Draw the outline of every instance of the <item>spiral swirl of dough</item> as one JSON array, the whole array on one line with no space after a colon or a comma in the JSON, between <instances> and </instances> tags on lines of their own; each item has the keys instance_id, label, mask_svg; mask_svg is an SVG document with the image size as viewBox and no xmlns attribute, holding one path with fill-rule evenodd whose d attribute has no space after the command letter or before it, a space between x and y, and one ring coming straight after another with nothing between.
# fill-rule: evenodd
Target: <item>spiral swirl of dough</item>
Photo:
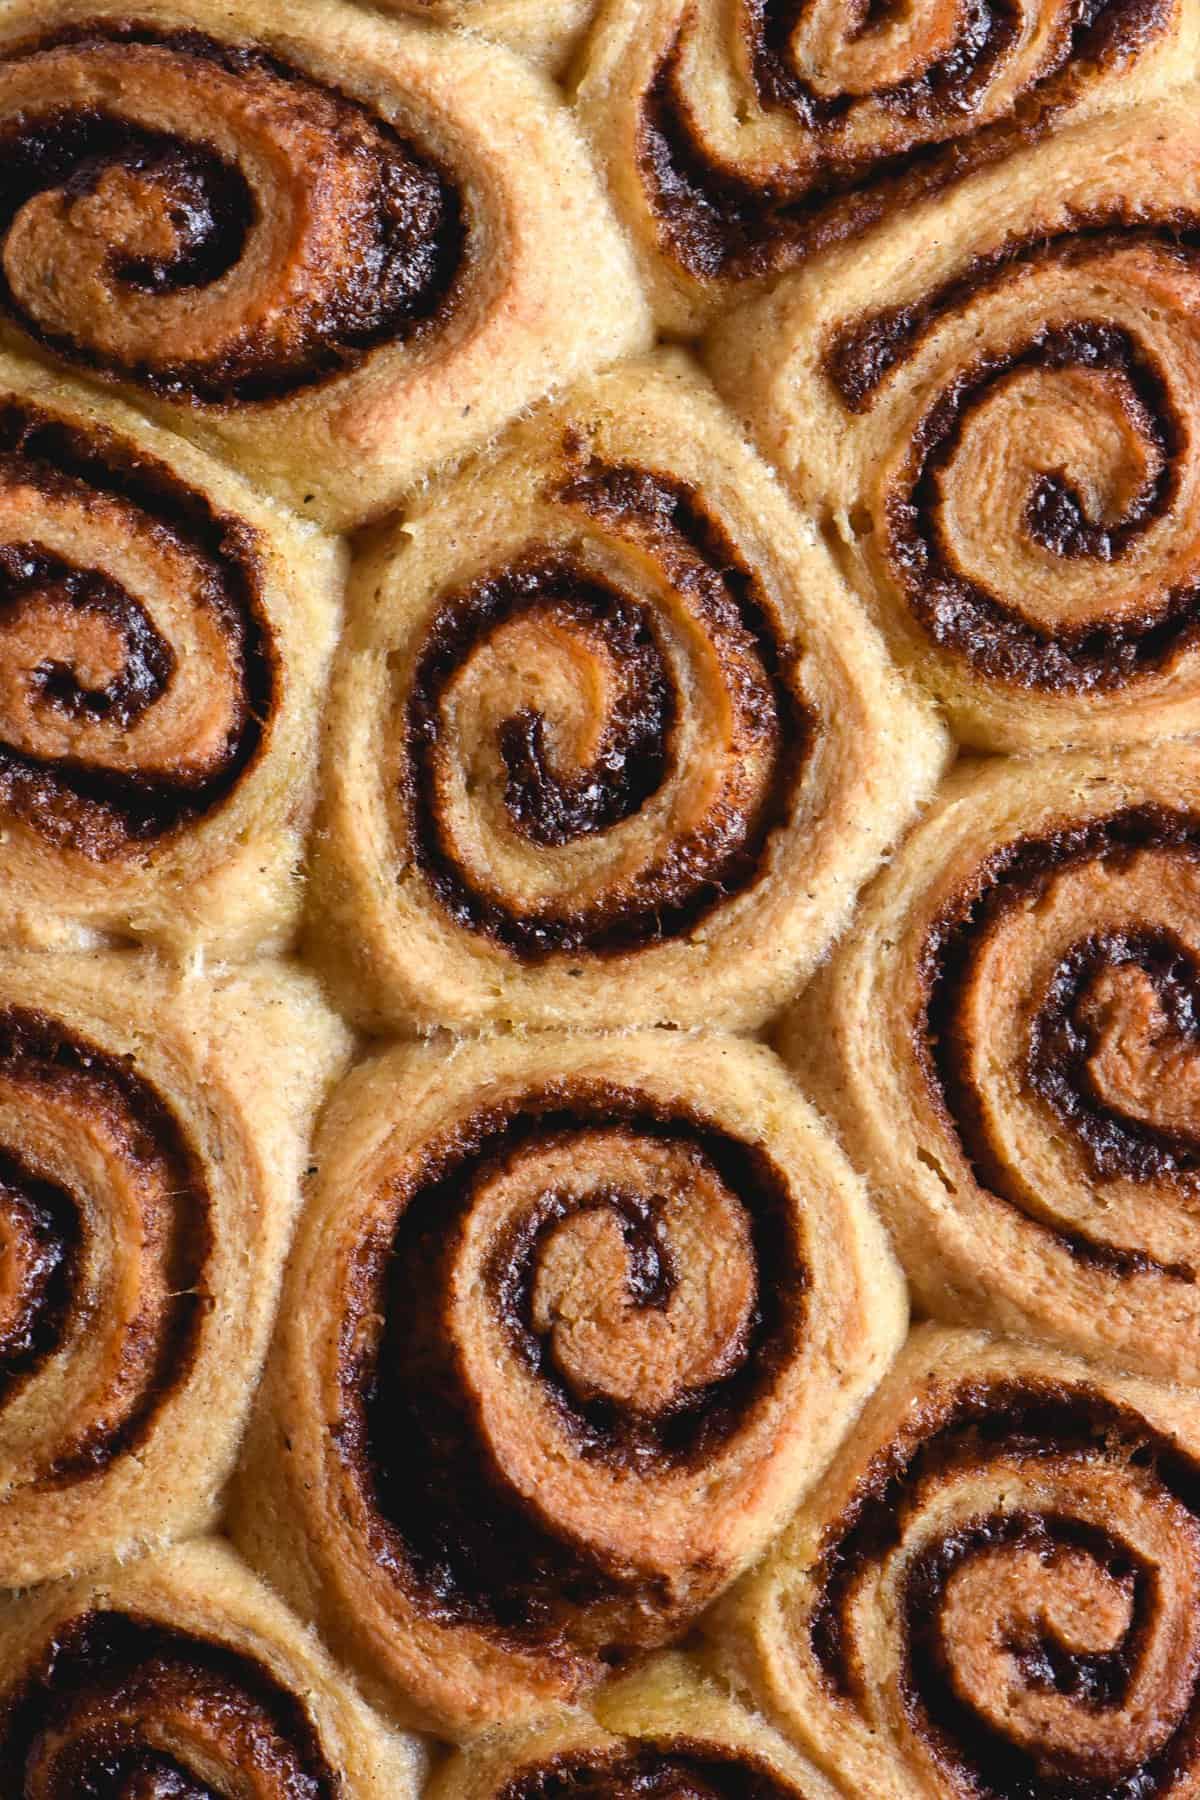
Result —
<instances>
[{"instance_id":1,"label":"spiral swirl of dough","mask_svg":"<svg viewBox=\"0 0 1200 1800\"><path fill-rule=\"evenodd\" d=\"M1192 420L1200 353L1196 324L1198 189L1193 170L1195 125L1188 105L1166 102L1079 125L965 181L946 197L877 229L860 261L848 248L822 277L799 276L752 309L740 339L721 328L713 341L713 371L807 502L824 517L843 567L879 620L898 658L934 690L963 741L991 750L1022 750L1184 733L1200 722L1200 545L1195 526L1200 469ZM936 217L936 248L929 258L913 256Z\"/></svg>"},{"instance_id":2,"label":"spiral swirl of dough","mask_svg":"<svg viewBox=\"0 0 1200 1800\"><path fill-rule=\"evenodd\" d=\"M965 1800L965 1796L1163 1796L1191 1792L1200 1772L1200 1612L1200 1418L1192 1396L1147 1382L1111 1379L1087 1365L1018 1344L923 1326L873 1399L815 1502L804 1508L768 1561L713 1623L719 1656L854 1790L875 1797Z\"/></svg>"},{"instance_id":3,"label":"spiral swirl of dough","mask_svg":"<svg viewBox=\"0 0 1200 1800\"><path fill-rule=\"evenodd\" d=\"M452 1733L531 1712L594 1684L613 1655L676 1636L765 1539L820 1461L853 1395L893 1342L902 1305L882 1245L846 1171L765 1052L712 1040L673 1047L668 1036L467 1048L452 1059L400 1050L355 1075L323 1124L322 1195L307 1224L234 1511L234 1534L252 1560L326 1630L378 1693ZM868 1255L881 1257L870 1299L859 1285Z\"/></svg>"},{"instance_id":4,"label":"spiral swirl of dough","mask_svg":"<svg viewBox=\"0 0 1200 1800\"><path fill-rule=\"evenodd\" d=\"M1028 1332L1178 1379L1192 1379L1200 1304L1196 1110L1200 827L1195 808L1196 750L1172 746L1113 755L1010 760L954 774L933 810L868 897L854 931L791 1018L787 1036L792 1058L852 1135L921 1299L937 1317Z\"/></svg>"},{"instance_id":5,"label":"spiral swirl of dough","mask_svg":"<svg viewBox=\"0 0 1200 1800\"><path fill-rule=\"evenodd\" d=\"M1119 87L1123 101L1188 79L1194 64L1198 17L1188 0L1101 0L1082 8L1064 0L951 0L921 7L868 6L865 0L700 0L625 0L607 10L590 43L579 81L579 101L639 247L661 319L673 329L695 330L749 281L779 274L893 216L902 218L918 199L1042 134L1048 124L1101 109Z\"/></svg>"},{"instance_id":6,"label":"spiral swirl of dough","mask_svg":"<svg viewBox=\"0 0 1200 1800\"><path fill-rule=\"evenodd\" d=\"M358 567L332 701L324 812L315 859L310 944L347 1004L374 1026L519 1017L550 1023L761 1023L812 965L849 911L855 890L933 781L942 759L940 735L893 674L822 556L684 356L676 353L611 372L519 426L496 455L431 493Z\"/></svg>"}]
</instances>

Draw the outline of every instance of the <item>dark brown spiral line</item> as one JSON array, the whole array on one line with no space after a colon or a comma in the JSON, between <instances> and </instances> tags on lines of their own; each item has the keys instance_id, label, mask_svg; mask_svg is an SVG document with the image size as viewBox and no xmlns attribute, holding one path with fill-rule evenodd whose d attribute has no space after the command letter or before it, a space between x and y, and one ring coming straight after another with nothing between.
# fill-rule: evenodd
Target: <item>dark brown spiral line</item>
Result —
<instances>
[{"instance_id":1,"label":"dark brown spiral line","mask_svg":"<svg viewBox=\"0 0 1200 1800\"><path fill-rule=\"evenodd\" d=\"M0 62L0 306L40 342L72 362L133 380L166 397L231 407L287 395L352 369L375 347L427 330L447 303L463 257L464 230L456 188L430 155L406 141L369 108L251 44L223 43L194 30L163 31L133 19L88 22L9 48ZM246 144L245 168L224 158L204 136L204 119L226 115ZM208 307L217 283L253 264L247 293L227 296L228 317ZM138 122L140 90L179 116L168 134ZM280 191L264 186L263 164ZM292 235L277 242L284 218Z\"/></svg>"},{"instance_id":2,"label":"dark brown spiral line","mask_svg":"<svg viewBox=\"0 0 1200 1800\"><path fill-rule=\"evenodd\" d=\"M578 1753L569 1752L517 1775L498 1792L496 1800L622 1800L748 1800L804 1800L799 1789L753 1755L682 1737L635 1749Z\"/></svg>"},{"instance_id":3,"label":"dark brown spiral line","mask_svg":"<svg viewBox=\"0 0 1200 1800\"><path fill-rule=\"evenodd\" d=\"M1023 8L1012 0L963 0L951 48L873 91L828 94L804 79L791 61L790 40L804 18L802 0L745 0L739 22L758 107L792 121L797 133L797 154L757 180L719 158L706 142L703 122L681 73L681 36L660 63L643 104L638 152L642 178L668 254L697 280L740 279L774 273L794 265L1034 137L1092 82L1166 32L1175 11L1169 0L1088 0L1082 5L1054 5L1057 26L1008 107L985 121L989 88L1021 46ZM897 14L891 4L846 6L852 44L884 29ZM881 113L886 123L880 146L866 149L853 141L852 129L859 113Z\"/></svg>"},{"instance_id":4,"label":"dark brown spiral line","mask_svg":"<svg viewBox=\"0 0 1200 1800\"><path fill-rule=\"evenodd\" d=\"M79 1615L57 1631L49 1648L0 1703L0 1762L9 1791L30 1800L218 1800L235 1791L253 1793L255 1800L340 1800L344 1784L329 1765L303 1700L284 1689L256 1659L134 1613L99 1609Z\"/></svg>"},{"instance_id":5,"label":"dark brown spiral line","mask_svg":"<svg viewBox=\"0 0 1200 1800\"><path fill-rule=\"evenodd\" d=\"M251 528L222 514L164 467L100 428L81 429L37 408L0 399L0 506L7 494L25 535L0 542L0 638L9 644L9 664L0 695L0 802L49 841L101 861L137 852L220 807L253 767L268 737L278 682L274 644L263 607L257 542ZM99 531L117 554L141 545L165 571L162 590L184 619L201 613L221 650L220 666L182 669L176 650L137 594L88 561L84 534L79 562L50 550L38 537L41 506L53 517L72 516L81 532ZM180 684L211 687L212 733L193 730L172 746L157 743L157 722ZM154 756L139 767L138 745L153 745ZM93 729L80 750L71 750L89 725Z\"/></svg>"},{"instance_id":6,"label":"dark brown spiral line","mask_svg":"<svg viewBox=\"0 0 1200 1800\"><path fill-rule=\"evenodd\" d=\"M871 1679L871 1651L856 1635L855 1599L874 1571L902 1558L898 1583L901 1696L909 1727L924 1739L952 1789L985 1800L1143 1800L1180 1791L1200 1765L1200 1665L1195 1646L1159 1663L1155 1643L1173 1637L1173 1613L1188 1617L1190 1587L1200 1569L1200 1467L1135 1410L1081 1384L980 1378L929 1402L912 1428L876 1457L845 1512L825 1533L807 1634L823 1678L836 1695L856 1704ZM1170 1550L1158 1564L1127 1538L1119 1501L1106 1504L1104 1522L1038 1504L1022 1490L1057 1481L1099 1483L1102 1471L1127 1492L1130 1505L1169 1522ZM991 1612L979 1625L992 1635L1010 1697L981 1695L960 1663L951 1611L954 1587L973 1574L992 1588ZM1096 1728L1091 1742L1067 1729L1038 1741L1023 1725L1008 1734L997 1722L1018 1692L1037 1718L1038 1695L1054 1696ZM1122 1714L1147 1671L1162 1671L1150 1703L1141 1694L1124 1742ZM1081 1607L1073 1626L1062 1627L1051 1595L1060 1585ZM1099 1598L1093 1645L1084 1645L1085 1587ZM967 1498L943 1520L941 1507L959 1488ZM1182 1587L1171 1593L1173 1571Z\"/></svg>"},{"instance_id":7,"label":"dark brown spiral line","mask_svg":"<svg viewBox=\"0 0 1200 1800\"><path fill-rule=\"evenodd\" d=\"M989 1134L986 1108L963 1072L971 1036L964 1017L980 955L1004 919L1035 905L1051 881L1074 867L1118 871L1140 852L1153 851L1195 863L1200 859L1200 817L1147 804L1008 844L981 863L972 884L945 907L926 937L920 972L925 1004L914 1043L927 1079L980 1184L1067 1247L1073 1256L1118 1274L1154 1271L1191 1285L1197 1273L1189 1264L1159 1262L1147 1252L1120 1248L1076 1231L1054 1226L1027 1211L1013 1186L1004 1153ZM1200 1134L1170 1130L1119 1107L1098 1091L1089 1067L1098 1039L1093 999L1106 972L1138 970L1154 990L1167 1030L1200 1053L1200 968L1193 949L1165 928L1140 928L1133 920L1124 931L1084 932L1062 957L1033 1020L1022 1077L1083 1148L1097 1183L1119 1176L1134 1182L1173 1185L1184 1195L1194 1194L1200 1181Z\"/></svg>"},{"instance_id":8,"label":"dark brown spiral line","mask_svg":"<svg viewBox=\"0 0 1200 1800\"><path fill-rule=\"evenodd\" d=\"M425 1154L417 1174L389 1181L352 1263L341 1335L339 1453L365 1505L374 1555L426 1614L442 1622L481 1625L524 1647L553 1649L565 1632L577 1645L597 1630L606 1656L621 1648L603 1637L613 1622L588 1625L587 1608L618 1602L622 1628L661 1642L670 1589L636 1574L636 1545L620 1572L555 1527L555 1494L548 1482L535 1514L508 1484L498 1461L507 1448L497 1409L465 1379L450 1297L466 1278L460 1268L473 1215L502 1192L501 1223L492 1225L476 1304L498 1324L513 1366L535 1376L550 1419L524 1428L551 1442L554 1458L606 1464L653 1488L656 1474L703 1463L750 1424L803 1337L808 1277L782 1174L764 1152L689 1112L596 1081L551 1086L475 1114ZM734 1298L680 1323L658 1387L623 1392L602 1348L578 1349L569 1321L608 1281L603 1234L615 1235L619 1263L616 1338L672 1306L690 1249L669 1216L673 1194L686 1195L690 1218L708 1204L712 1232L723 1232L724 1277ZM580 1292L576 1253L585 1238L592 1248L590 1295ZM478 1379L503 1383L511 1377L497 1367Z\"/></svg>"},{"instance_id":9,"label":"dark brown spiral line","mask_svg":"<svg viewBox=\"0 0 1200 1800\"><path fill-rule=\"evenodd\" d=\"M1146 471L1111 517L1098 519L1054 463L1053 443L1046 444L1044 473L1030 472L1023 527L1027 542L1063 561L1118 567L1135 552L1148 531L1177 512L1181 461L1191 445L1190 394L1176 393L1154 349L1112 320L1080 318L1067 325L1039 324L1002 351L978 356L938 393L916 424L909 461L887 498L881 554L913 617L933 641L989 680L1028 690L1078 694L1116 689L1146 674L1169 669L1200 642L1200 585L1191 580L1162 582L1124 616L1052 625L1030 614L1019 594L998 593L963 571L943 521L964 437L976 413L1026 371L1077 371L1110 378L1110 393L1141 453ZM827 355L826 369L849 410L865 414L938 326L952 319L979 296L1018 292L1021 281L1052 280L1055 271L1113 270L1118 281L1122 260L1150 258L1179 292L1179 320L1186 323L1197 270L1195 220L1174 216L1157 231L1101 219L1061 236L1007 244L916 304L881 311L838 330Z\"/></svg>"},{"instance_id":10,"label":"dark brown spiral line","mask_svg":"<svg viewBox=\"0 0 1200 1800\"><path fill-rule=\"evenodd\" d=\"M0 1098L30 1118L25 1142L0 1146L0 1409L12 1402L75 1333L106 1346L98 1384L79 1394L74 1415L45 1421L49 1437L35 1445L36 1485L47 1489L96 1476L145 1440L164 1401L189 1377L210 1299L206 1273L213 1248L210 1203L204 1179L175 1118L161 1097L128 1064L47 1016L12 1007L0 1013ZM37 1148L43 1115L75 1123L81 1138L103 1145L110 1167L137 1200L138 1226L114 1252L105 1249L106 1230L92 1212L106 1197L74 1191L43 1168ZM118 1331L103 1315L104 1271L95 1265L109 1257L135 1256L144 1266L137 1308Z\"/></svg>"},{"instance_id":11,"label":"dark brown spiral line","mask_svg":"<svg viewBox=\"0 0 1200 1800\"><path fill-rule=\"evenodd\" d=\"M504 803L512 827L532 843L551 847L603 832L638 813L675 773L677 729L682 705L652 607L585 569L569 552L529 550L519 562L441 600L404 703L406 728L401 785L407 801L411 854L451 917L529 961L560 951L616 953L681 935L758 877L772 832L783 824L813 742L816 722L797 689L798 652L783 646L763 587L692 488L647 470L592 462L554 497L650 553L712 642L732 717L728 744L711 746L723 763L712 803L592 905L572 910L558 901L523 910L466 868L443 830L441 794L446 746L445 693L458 671L513 619L548 619L618 670L621 688L588 765L568 774L555 767L546 750L546 720L534 710L518 710L502 725L499 747L507 774Z\"/></svg>"}]
</instances>

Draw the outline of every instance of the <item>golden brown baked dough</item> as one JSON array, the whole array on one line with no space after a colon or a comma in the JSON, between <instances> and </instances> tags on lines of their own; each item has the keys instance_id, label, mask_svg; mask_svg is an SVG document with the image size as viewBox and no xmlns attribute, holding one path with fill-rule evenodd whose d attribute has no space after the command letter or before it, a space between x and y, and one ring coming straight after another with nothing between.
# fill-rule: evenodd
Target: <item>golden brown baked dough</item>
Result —
<instances>
[{"instance_id":1,"label":"golden brown baked dough","mask_svg":"<svg viewBox=\"0 0 1200 1800\"><path fill-rule=\"evenodd\" d=\"M199 1800L220 1794L255 1800L412 1800L420 1790L423 1757L416 1741L386 1728L355 1694L308 1631L255 1579L225 1545L210 1541L0 1605L0 1768L4 1794L39 1800L79 1800L104 1794L137 1800Z\"/></svg>"},{"instance_id":2,"label":"golden brown baked dough","mask_svg":"<svg viewBox=\"0 0 1200 1800\"><path fill-rule=\"evenodd\" d=\"M928 712L908 697L824 554L683 354L625 366L584 386L516 428L501 454L427 496L357 569L330 708L307 944L346 1008L373 1026L516 1020L579 1026L641 1023L758 1024L793 991L849 915L855 892L936 781L946 750Z\"/></svg>"},{"instance_id":3,"label":"golden brown baked dough","mask_svg":"<svg viewBox=\"0 0 1200 1800\"><path fill-rule=\"evenodd\" d=\"M659 320L668 330L690 332L757 278L777 274L893 213L902 217L924 193L938 194L965 169L993 161L1048 126L1160 93L1195 76L1200 13L1193 0L1099 0L1082 7L1065 0L982 0L976 5L937 4L875 9L843 0L607 0L583 58L577 101L639 254ZM936 227L919 248L936 247Z\"/></svg>"},{"instance_id":4,"label":"golden brown baked dough","mask_svg":"<svg viewBox=\"0 0 1200 1800\"><path fill-rule=\"evenodd\" d=\"M844 569L886 630L894 653L936 691L963 741L991 749L1043 748L1174 735L1200 726L1200 441L1192 425L1200 376L1200 271L1194 246L1200 211L1200 144L1194 95L1077 126L904 213L717 329L709 357L716 379L798 493L840 543Z\"/></svg>"},{"instance_id":5,"label":"golden brown baked dough","mask_svg":"<svg viewBox=\"0 0 1200 1800\"><path fill-rule=\"evenodd\" d=\"M145 1544L201 1530L216 1517L218 1492L232 1465L271 1329L285 1252L297 1206L312 1108L345 1054L345 1035L307 978L263 965L237 976L178 977L128 954L88 957L0 957L0 1587L18 1586L74 1571Z\"/></svg>"},{"instance_id":6,"label":"golden brown baked dough","mask_svg":"<svg viewBox=\"0 0 1200 1800\"><path fill-rule=\"evenodd\" d=\"M816 1494L768 1557L710 1620L719 1659L771 1714L863 1800L975 1800L982 1794L1041 1800L1185 1797L1200 1791L1200 1404L1195 1393L1108 1375L1050 1351L927 1326L916 1332Z\"/></svg>"},{"instance_id":7,"label":"golden brown baked dough","mask_svg":"<svg viewBox=\"0 0 1200 1800\"><path fill-rule=\"evenodd\" d=\"M281 948L295 934L301 902L297 870L315 791L318 723L340 611L342 556L311 527L299 526L205 456L117 404L0 353L0 944L59 948L86 945L99 935L152 940L184 952L205 944L226 955Z\"/></svg>"},{"instance_id":8,"label":"golden brown baked dough","mask_svg":"<svg viewBox=\"0 0 1200 1800\"><path fill-rule=\"evenodd\" d=\"M452 25L507 44L510 48L554 74L562 71L596 7L596 0L382 0L383 5L440 23Z\"/></svg>"},{"instance_id":9,"label":"golden brown baked dough","mask_svg":"<svg viewBox=\"0 0 1200 1800\"><path fill-rule=\"evenodd\" d=\"M784 1037L805 1085L837 1119L853 1159L865 1169L922 1306L938 1317L1035 1335L1185 1381L1200 1378L1200 1225L1193 1202L1200 1159L1197 1106L1200 1054L1195 1012L1200 983L1200 747L1185 743L1112 755L1010 760L956 770L930 813L866 896L850 934L795 1009Z\"/></svg>"},{"instance_id":10,"label":"golden brown baked dough","mask_svg":"<svg viewBox=\"0 0 1200 1800\"><path fill-rule=\"evenodd\" d=\"M356 1071L326 1111L314 1150L320 1186L296 1245L267 1376L233 1501L232 1532L247 1555L318 1627L383 1705L456 1736L532 1715L597 1683L613 1653L673 1638L770 1539L822 1466L904 1335L905 1300L882 1233L846 1163L767 1049L720 1038L638 1033L608 1038L539 1036L390 1051Z\"/></svg>"},{"instance_id":11,"label":"golden brown baked dough","mask_svg":"<svg viewBox=\"0 0 1200 1800\"><path fill-rule=\"evenodd\" d=\"M518 1730L496 1732L445 1762L429 1788L429 1800L634 1800L634 1796L675 1794L731 1800L836 1800L830 1784L760 1717L749 1712L683 1655L665 1653L595 1694L592 1713L572 1708Z\"/></svg>"},{"instance_id":12,"label":"golden brown baked dough","mask_svg":"<svg viewBox=\"0 0 1200 1800\"><path fill-rule=\"evenodd\" d=\"M628 255L564 107L544 79L496 46L330 1L282 7L256 0L9 0L0 19L0 321L7 336L119 384L177 429L221 449L264 485L320 520L342 526L382 510L437 462L468 447L549 388L646 341L646 316Z\"/></svg>"}]
</instances>

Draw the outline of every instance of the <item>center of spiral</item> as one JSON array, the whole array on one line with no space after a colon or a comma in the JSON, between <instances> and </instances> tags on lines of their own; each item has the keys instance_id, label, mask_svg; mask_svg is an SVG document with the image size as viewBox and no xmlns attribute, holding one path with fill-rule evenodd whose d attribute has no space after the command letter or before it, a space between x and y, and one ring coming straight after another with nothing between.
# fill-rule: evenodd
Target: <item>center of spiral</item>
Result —
<instances>
[{"instance_id":1,"label":"center of spiral","mask_svg":"<svg viewBox=\"0 0 1200 1800\"><path fill-rule=\"evenodd\" d=\"M624 1133L594 1133L585 1148L605 1172L593 1187L577 1143L564 1150L563 1164L575 1164L575 1179L567 1185L552 1153L538 1156L537 1180L556 1184L537 1198L520 1234L527 1244L509 1279L520 1285L527 1326L547 1348L553 1367L579 1402L604 1401L652 1420L694 1399L704 1388L723 1379L742 1359L758 1286L747 1214L710 1166L689 1147L638 1144L634 1155ZM633 1164L642 1187L612 1185Z\"/></svg>"}]
</instances>

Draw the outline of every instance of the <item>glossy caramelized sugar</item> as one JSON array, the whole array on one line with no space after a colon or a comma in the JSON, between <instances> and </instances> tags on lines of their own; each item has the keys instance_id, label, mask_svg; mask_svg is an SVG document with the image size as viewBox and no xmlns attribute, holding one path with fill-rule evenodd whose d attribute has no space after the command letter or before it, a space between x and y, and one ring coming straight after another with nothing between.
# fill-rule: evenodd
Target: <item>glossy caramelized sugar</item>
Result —
<instances>
[{"instance_id":1,"label":"glossy caramelized sugar","mask_svg":"<svg viewBox=\"0 0 1200 1800\"><path fill-rule=\"evenodd\" d=\"M278 695L277 653L263 607L257 546L251 528L215 514L203 496L108 432L86 433L53 414L12 401L0 414L0 503L7 514L0 567L5 653L0 720L0 803L46 836L98 862L120 856L218 805L257 757ZM96 544L120 538L160 622L138 595L99 567L66 558L33 534L39 531L63 543L73 537ZM163 628L168 606L177 612L176 636L191 638L181 659Z\"/></svg>"},{"instance_id":2,"label":"glossy caramelized sugar","mask_svg":"<svg viewBox=\"0 0 1200 1800\"><path fill-rule=\"evenodd\" d=\"M375 343L405 336L438 312L464 252L458 200L442 172L367 108L252 46L226 44L198 30L159 31L118 18L70 28L8 50L3 69L4 110L17 115L0 133L0 225L5 245L4 304L30 334L72 361L131 376L156 392L226 404L287 393L349 367ZM113 87L152 92L158 116L213 117L254 136L264 165L305 170L309 203L292 217L265 219L246 176L226 155L111 110ZM128 219L129 238L117 263L110 248L113 222ZM71 94L71 107L31 108L57 91Z\"/></svg>"},{"instance_id":3,"label":"glossy caramelized sugar","mask_svg":"<svg viewBox=\"0 0 1200 1800\"><path fill-rule=\"evenodd\" d=\"M859 1146L926 1306L943 1315L1021 1329L1193 1381L1199 1251L1192 1208L1198 1149L1194 1116L1197 838L1194 747L1182 745L1166 758L1154 750L997 763L955 777L887 875L866 898L859 926L799 1006L788 1035L793 1057ZM814 1020L834 1020L818 1050Z\"/></svg>"},{"instance_id":4,"label":"glossy caramelized sugar","mask_svg":"<svg viewBox=\"0 0 1200 1800\"><path fill-rule=\"evenodd\" d=\"M337 627L341 556L214 463L122 407L107 406L22 359L2 357L0 371L0 811L6 846L6 878L0 897L4 935L22 946L76 947L95 929L184 947L202 941L241 954L281 946L295 929L300 900L292 874L311 815L321 693Z\"/></svg>"},{"instance_id":5,"label":"glossy caramelized sugar","mask_svg":"<svg viewBox=\"0 0 1200 1800\"><path fill-rule=\"evenodd\" d=\"M218 976L190 991L151 961L111 955L55 958L52 994L40 958L9 954L0 963L0 1579L7 1588L36 1583L134 1550L164 1533L199 1529L213 1519L216 1493L229 1472L271 1327L283 1252L295 1213L301 1133L341 1048L341 1034L305 978L267 968ZM250 1072L264 1056L272 1067Z\"/></svg>"},{"instance_id":6,"label":"glossy caramelized sugar","mask_svg":"<svg viewBox=\"0 0 1200 1800\"><path fill-rule=\"evenodd\" d=\"M0 1756L8 1791L47 1800L137 1796L163 1800L221 1800L240 1791L258 1800L389 1800L416 1791L422 1764L415 1743L381 1725L339 1676L325 1654L223 1544L211 1540L35 1592L0 1616L0 1648L6 1680L0 1699Z\"/></svg>"}]
</instances>

